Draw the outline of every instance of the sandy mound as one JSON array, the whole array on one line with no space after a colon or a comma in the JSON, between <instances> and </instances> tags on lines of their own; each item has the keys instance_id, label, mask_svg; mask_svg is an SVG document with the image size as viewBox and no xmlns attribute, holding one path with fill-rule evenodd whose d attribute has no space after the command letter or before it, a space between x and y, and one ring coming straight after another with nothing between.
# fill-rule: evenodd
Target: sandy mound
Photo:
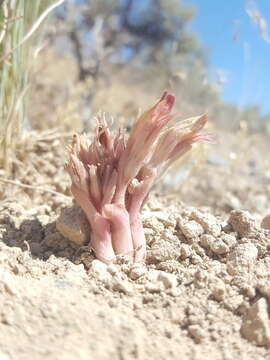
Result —
<instances>
[{"instance_id":1,"label":"sandy mound","mask_svg":"<svg viewBox=\"0 0 270 360\"><path fill-rule=\"evenodd\" d=\"M0 297L2 306L0 316L0 330L2 335L0 341L2 359L75 359L148 359L179 359L179 353L182 359L221 359L265 357L270 346L270 324L268 310L270 298L270 231L260 227L248 212L233 210L228 217L216 217L204 210L152 197L143 211L144 225L148 247L146 264L129 264L124 257L117 259L117 263L108 266L95 259L88 249L80 248L69 242L57 231L55 221L57 216L45 206L39 206L32 210L26 210L21 205L5 202L0 211L0 259L1 263L0 282Z\"/></svg>"}]
</instances>

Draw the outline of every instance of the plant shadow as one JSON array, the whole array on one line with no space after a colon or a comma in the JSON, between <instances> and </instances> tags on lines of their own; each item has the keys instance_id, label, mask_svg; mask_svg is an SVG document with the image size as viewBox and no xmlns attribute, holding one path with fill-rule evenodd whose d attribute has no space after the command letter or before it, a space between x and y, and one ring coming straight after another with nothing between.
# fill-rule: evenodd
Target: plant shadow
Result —
<instances>
[{"instance_id":1,"label":"plant shadow","mask_svg":"<svg viewBox=\"0 0 270 360\"><path fill-rule=\"evenodd\" d=\"M42 223L38 217L36 217L25 219L19 224L17 224L12 217L7 217L1 225L2 233L2 240L8 247L17 247L24 251L29 251L32 257L45 261L51 256L53 255L58 258L64 258L76 264L80 264L81 263L88 268L90 263L94 258L94 256L89 248L85 246L81 247L68 241L57 229L55 220L47 223Z\"/></svg>"}]
</instances>

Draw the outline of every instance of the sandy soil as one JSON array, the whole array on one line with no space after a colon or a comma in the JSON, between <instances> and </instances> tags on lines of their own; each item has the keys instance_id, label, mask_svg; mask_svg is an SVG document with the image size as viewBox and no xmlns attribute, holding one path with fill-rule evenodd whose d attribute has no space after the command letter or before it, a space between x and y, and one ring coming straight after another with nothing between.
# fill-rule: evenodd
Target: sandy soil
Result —
<instances>
[{"instance_id":1,"label":"sandy soil","mask_svg":"<svg viewBox=\"0 0 270 360\"><path fill-rule=\"evenodd\" d=\"M270 214L269 197L270 187L268 178L250 172L250 166L243 167L232 175L230 168L209 162L200 172L200 176L192 177L184 186L180 201L176 195L162 196L160 187L150 198L143 211L143 218L148 248L146 264L131 264L123 257L108 266L96 260L87 248L80 248L65 238L55 227L60 211L73 204L68 189L69 181L62 169L64 161L62 139L53 134L34 143L21 155L14 169L17 180L28 185L38 184L42 189L34 189L3 183L1 191L6 200L0 203L0 360L27 359L205 359L270 359L270 324L269 315L270 293L270 220L263 217ZM42 191L48 187L52 192Z\"/></svg>"}]
</instances>

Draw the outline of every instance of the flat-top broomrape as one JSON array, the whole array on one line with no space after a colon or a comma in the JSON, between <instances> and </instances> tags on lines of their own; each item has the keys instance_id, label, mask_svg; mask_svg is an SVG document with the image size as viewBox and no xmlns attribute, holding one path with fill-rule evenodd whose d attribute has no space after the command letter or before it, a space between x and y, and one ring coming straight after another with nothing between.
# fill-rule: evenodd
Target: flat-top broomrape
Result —
<instances>
[{"instance_id":1,"label":"flat-top broomrape","mask_svg":"<svg viewBox=\"0 0 270 360\"><path fill-rule=\"evenodd\" d=\"M122 128L115 133L111 132L104 118L98 118L95 135L92 141L84 135L74 135L72 146L69 149L69 157L66 167L72 181L71 190L76 201L85 213L91 227L91 236L90 245L98 259L107 263L113 261L117 254L129 254L135 262L144 260L146 251L146 245L140 211L154 183L170 165L189 150L196 141L213 142L212 134L200 132L208 119L206 114L179 122L179 124L169 127L168 123L175 116L171 113L175 100L175 95L164 92L163 96L154 106L139 117L128 136Z\"/></svg>"}]
</instances>

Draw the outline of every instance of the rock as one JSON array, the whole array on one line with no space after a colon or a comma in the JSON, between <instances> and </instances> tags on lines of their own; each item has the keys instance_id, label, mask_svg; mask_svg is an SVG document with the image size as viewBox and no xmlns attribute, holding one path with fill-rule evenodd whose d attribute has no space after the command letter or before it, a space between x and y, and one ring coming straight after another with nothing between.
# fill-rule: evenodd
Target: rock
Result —
<instances>
[{"instance_id":1,"label":"rock","mask_svg":"<svg viewBox=\"0 0 270 360\"><path fill-rule=\"evenodd\" d=\"M80 246L88 242L90 233L90 227L85 215L80 207L73 205L72 207L66 208L62 210L60 215L56 222L56 227L59 232L66 238Z\"/></svg>"},{"instance_id":2,"label":"rock","mask_svg":"<svg viewBox=\"0 0 270 360\"><path fill-rule=\"evenodd\" d=\"M254 304L250 307L243 319L243 322L240 330L243 337L259 346L265 346L270 347L270 324L268 312L268 306L267 302L265 298L261 298Z\"/></svg>"},{"instance_id":3,"label":"rock","mask_svg":"<svg viewBox=\"0 0 270 360\"><path fill-rule=\"evenodd\" d=\"M270 215L268 215L264 217L261 223L261 226L263 229L270 230Z\"/></svg>"},{"instance_id":4,"label":"rock","mask_svg":"<svg viewBox=\"0 0 270 360\"><path fill-rule=\"evenodd\" d=\"M231 210L230 216L228 220L228 222L232 227L234 231L238 233L241 237L250 237L256 233L256 229L255 220L248 211L237 210L233 210L232 212Z\"/></svg>"},{"instance_id":5,"label":"rock","mask_svg":"<svg viewBox=\"0 0 270 360\"><path fill-rule=\"evenodd\" d=\"M167 289L176 287L178 283L177 278L174 274L169 274L165 272L161 271L160 272L158 276L158 280L162 282L166 290Z\"/></svg>"},{"instance_id":6,"label":"rock","mask_svg":"<svg viewBox=\"0 0 270 360\"><path fill-rule=\"evenodd\" d=\"M216 217L211 214L209 214L203 213L197 210L193 210L191 214L191 218L201 225L206 233L210 234L214 236L219 236L221 232L221 225L218 223Z\"/></svg>"},{"instance_id":7,"label":"rock","mask_svg":"<svg viewBox=\"0 0 270 360\"><path fill-rule=\"evenodd\" d=\"M230 275L234 275L238 273L245 272L249 271L256 262L258 255L258 250L254 244L250 243L243 243L245 244L240 244L236 246L232 252L229 255L227 259L227 270Z\"/></svg>"}]
</instances>

